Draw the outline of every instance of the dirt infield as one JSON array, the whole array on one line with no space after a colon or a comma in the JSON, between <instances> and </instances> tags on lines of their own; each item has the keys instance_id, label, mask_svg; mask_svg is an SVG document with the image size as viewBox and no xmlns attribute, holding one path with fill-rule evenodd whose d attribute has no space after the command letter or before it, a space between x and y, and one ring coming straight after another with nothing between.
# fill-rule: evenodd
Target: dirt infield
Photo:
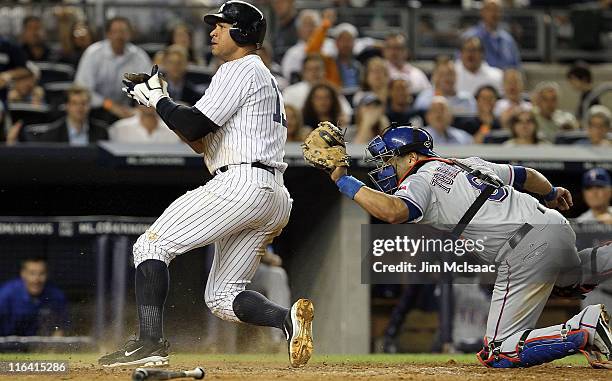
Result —
<instances>
[{"instance_id":1,"label":"dirt infield","mask_svg":"<svg viewBox=\"0 0 612 381\"><path fill-rule=\"evenodd\" d=\"M612 380L612 371L590 369L585 360L577 356L558 362L528 369L502 370L487 369L476 363L474 356L456 355L420 355L322 356L314 357L312 363L301 369L290 369L284 357L274 356L242 355L207 355L177 354L171 360L171 369L192 369L197 366L203 366L206 370L206 380L294 380L305 381L328 380L477 380L543 380ZM128 369L100 369L95 364L96 355L84 355L66 356L44 354L36 356L19 356L19 360L30 359L64 359L69 361L71 370L68 374L48 375L0 375L0 380L69 380L74 381L97 380L130 380L132 371ZM17 358L4 353L0 358L5 361Z\"/></svg>"}]
</instances>

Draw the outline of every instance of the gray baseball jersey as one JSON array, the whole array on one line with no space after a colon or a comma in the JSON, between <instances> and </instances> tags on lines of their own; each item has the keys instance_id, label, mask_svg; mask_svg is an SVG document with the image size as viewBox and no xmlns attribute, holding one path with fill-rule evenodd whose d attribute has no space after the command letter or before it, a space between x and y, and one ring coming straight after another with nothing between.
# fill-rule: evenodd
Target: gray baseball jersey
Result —
<instances>
[{"instance_id":1,"label":"gray baseball jersey","mask_svg":"<svg viewBox=\"0 0 612 381\"><path fill-rule=\"evenodd\" d=\"M483 186L480 180L468 175L457 166L436 160L425 163L417 172L407 177L400 185L395 195L409 201L419 209L422 215L410 222L415 222L448 226L448 230L452 230L478 196ZM486 236L484 253L486 261L493 262L500 248L508 239L513 231L531 218L536 211L538 201L530 195L518 191L513 188L516 172L515 168L511 165L491 163L477 157L465 158L458 161L482 172L497 177L506 185L490 196L474 217L463 233L464 237L476 240Z\"/></svg>"}]
</instances>

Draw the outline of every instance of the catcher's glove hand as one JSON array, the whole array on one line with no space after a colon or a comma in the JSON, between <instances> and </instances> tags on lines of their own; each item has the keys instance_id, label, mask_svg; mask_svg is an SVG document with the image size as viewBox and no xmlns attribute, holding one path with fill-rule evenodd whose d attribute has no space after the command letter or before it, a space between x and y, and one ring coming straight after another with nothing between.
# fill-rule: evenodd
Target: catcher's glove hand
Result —
<instances>
[{"instance_id":1,"label":"catcher's glove hand","mask_svg":"<svg viewBox=\"0 0 612 381\"><path fill-rule=\"evenodd\" d=\"M346 152L346 147L342 131L330 122L327 121L319 123L317 128L312 131L306 138L302 146L304 158L306 162L315 167L330 173L337 167L349 167L350 159Z\"/></svg>"},{"instance_id":2,"label":"catcher's glove hand","mask_svg":"<svg viewBox=\"0 0 612 381\"><path fill-rule=\"evenodd\" d=\"M552 297L561 298L581 299L585 299L586 295L587 294L596 288L596 285L574 284L576 285L562 286L554 286L551 295Z\"/></svg>"}]
</instances>

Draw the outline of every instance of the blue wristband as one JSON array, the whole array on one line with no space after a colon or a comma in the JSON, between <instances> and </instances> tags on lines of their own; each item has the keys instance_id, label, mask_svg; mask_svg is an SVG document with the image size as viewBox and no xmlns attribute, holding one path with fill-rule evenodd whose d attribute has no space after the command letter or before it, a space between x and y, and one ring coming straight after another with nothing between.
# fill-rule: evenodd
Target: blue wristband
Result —
<instances>
[{"instance_id":1,"label":"blue wristband","mask_svg":"<svg viewBox=\"0 0 612 381\"><path fill-rule=\"evenodd\" d=\"M556 198L557 188L553 186L551 191L548 194L544 195L544 200L548 202L553 200Z\"/></svg>"},{"instance_id":2,"label":"blue wristband","mask_svg":"<svg viewBox=\"0 0 612 381\"><path fill-rule=\"evenodd\" d=\"M336 185L337 185L341 193L345 194L347 196L352 199L354 199L355 195L359 190L359 189L365 185L365 184L352 176L344 175L336 181Z\"/></svg>"}]
</instances>

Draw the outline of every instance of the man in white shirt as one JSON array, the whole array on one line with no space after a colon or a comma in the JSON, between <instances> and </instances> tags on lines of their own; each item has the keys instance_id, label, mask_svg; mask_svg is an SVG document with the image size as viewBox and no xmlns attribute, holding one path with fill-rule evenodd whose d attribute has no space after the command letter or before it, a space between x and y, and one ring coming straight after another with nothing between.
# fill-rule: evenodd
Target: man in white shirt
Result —
<instances>
[{"instance_id":1,"label":"man in white shirt","mask_svg":"<svg viewBox=\"0 0 612 381\"><path fill-rule=\"evenodd\" d=\"M408 82L413 95L419 94L423 90L431 88L431 84L422 70L412 65L407 61L409 56L406 38L402 33L391 33L385 38L383 53L388 66L389 74L391 79L402 79Z\"/></svg>"},{"instance_id":2,"label":"man in white shirt","mask_svg":"<svg viewBox=\"0 0 612 381\"><path fill-rule=\"evenodd\" d=\"M315 30L322 22L320 14L315 10L305 9L300 12L297 18L296 23L299 40L297 43L287 50L281 62L282 72L283 77L290 81L302 72L303 65L306 55L306 42ZM335 43L332 39L326 38L322 48L321 53L326 56L333 57L337 57L337 51Z\"/></svg>"},{"instance_id":3,"label":"man in white shirt","mask_svg":"<svg viewBox=\"0 0 612 381\"><path fill-rule=\"evenodd\" d=\"M457 91L464 91L474 95L476 90L481 87L487 85L493 86L500 94L502 91L503 73L500 69L492 67L483 61L484 49L482 43L478 37L470 37L463 41L461 49L461 55L460 59L456 61L455 65L457 74Z\"/></svg>"},{"instance_id":4,"label":"man in white shirt","mask_svg":"<svg viewBox=\"0 0 612 381\"><path fill-rule=\"evenodd\" d=\"M112 125L109 129L109 137L112 142L131 143L179 143L180 141L176 134L174 134L158 116L155 109L139 105L137 114L131 117L119 120Z\"/></svg>"},{"instance_id":5,"label":"man in white shirt","mask_svg":"<svg viewBox=\"0 0 612 381\"><path fill-rule=\"evenodd\" d=\"M453 117L449 107L448 102L444 96L434 96L430 107L426 114L426 119L427 125L425 129L437 143L442 145L471 144L473 143L473 139L471 135L464 131L450 125Z\"/></svg>"},{"instance_id":6,"label":"man in white shirt","mask_svg":"<svg viewBox=\"0 0 612 381\"><path fill-rule=\"evenodd\" d=\"M147 72L152 64L150 58L144 50L130 43L132 29L129 20L123 17L116 17L109 20L106 25L106 38L91 45L86 49L79 63L74 81L91 90L91 108L103 108L118 118L123 118L133 115L130 106L131 101L125 97L121 89L121 81L124 73L135 72Z\"/></svg>"}]
</instances>

